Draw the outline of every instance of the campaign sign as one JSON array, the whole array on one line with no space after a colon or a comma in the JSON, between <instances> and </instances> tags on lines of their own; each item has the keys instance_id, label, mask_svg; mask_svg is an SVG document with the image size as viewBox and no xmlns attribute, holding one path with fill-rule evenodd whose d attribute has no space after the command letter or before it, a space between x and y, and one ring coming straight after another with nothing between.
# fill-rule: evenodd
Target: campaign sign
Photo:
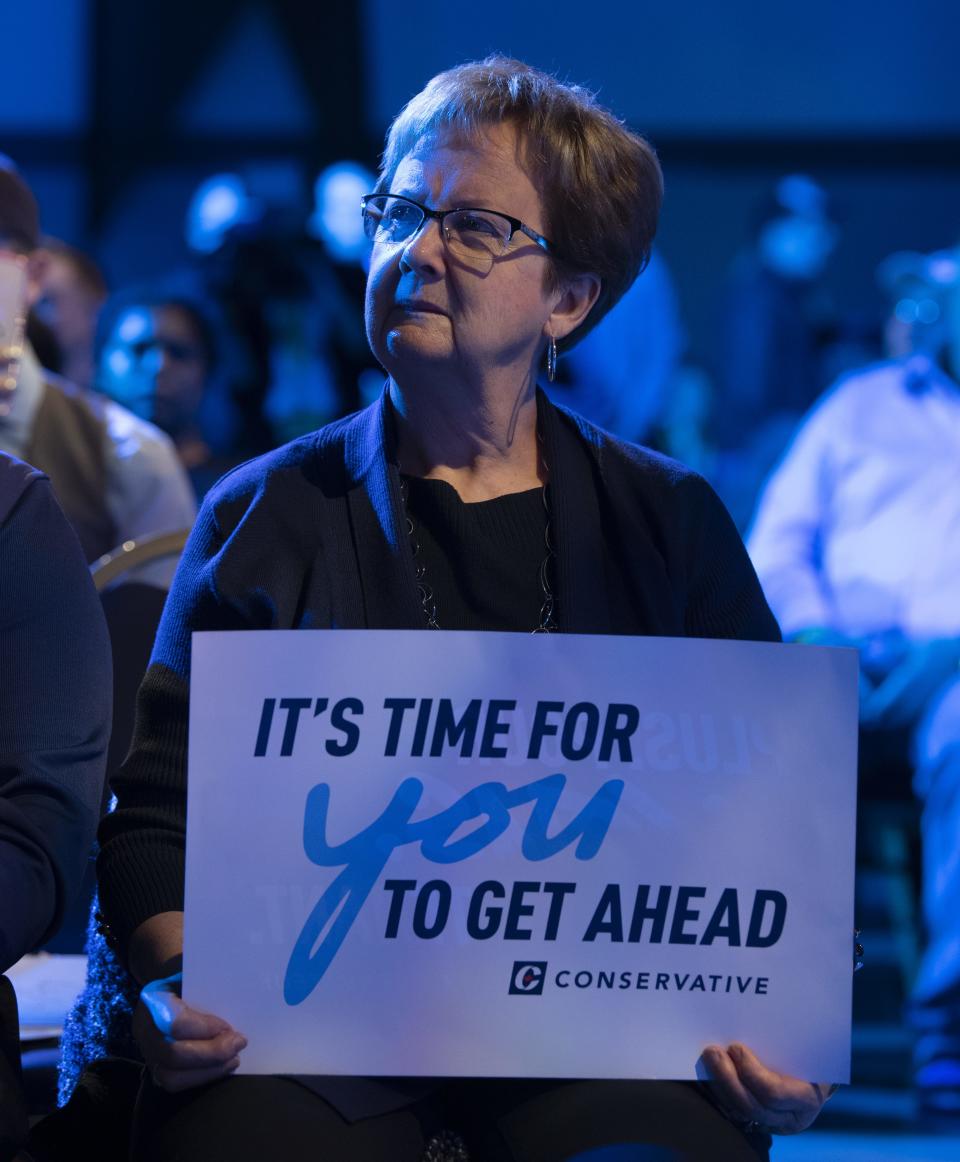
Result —
<instances>
[{"instance_id":1,"label":"campaign sign","mask_svg":"<svg viewBox=\"0 0 960 1162\"><path fill-rule=\"evenodd\" d=\"M191 688L184 999L224 1018L249 1038L240 1071L308 1074L691 1079L706 1044L745 1041L772 1067L812 1081L846 1081L849 1069L857 700L855 651L741 642L601 636L405 631L282 631L194 634Z\"/></svg>"}]
</instances>

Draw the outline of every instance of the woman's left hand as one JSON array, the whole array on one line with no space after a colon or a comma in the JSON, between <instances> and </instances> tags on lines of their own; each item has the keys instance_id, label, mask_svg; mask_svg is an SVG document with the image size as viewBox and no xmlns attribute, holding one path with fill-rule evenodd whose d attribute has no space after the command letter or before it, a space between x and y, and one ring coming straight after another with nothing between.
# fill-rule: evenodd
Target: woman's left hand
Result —
<instances>
[{"instance_id":1,"label":"woman's left hand","mask_svg":"<svg viewBox=\"0 0 960 1162\"><path fill-rule=\"evenodd\" d=\"M799 1133L813 1123L834 1087L827 1084L803 1081L767 1068L747 1047L735 1043L724 1049L718 1046L709 1046L703 1053L702 1060L709 1075L709 1084L714 1100L731 1120L747 1129L777 1134Z\"/></svg>"}]
</instances>

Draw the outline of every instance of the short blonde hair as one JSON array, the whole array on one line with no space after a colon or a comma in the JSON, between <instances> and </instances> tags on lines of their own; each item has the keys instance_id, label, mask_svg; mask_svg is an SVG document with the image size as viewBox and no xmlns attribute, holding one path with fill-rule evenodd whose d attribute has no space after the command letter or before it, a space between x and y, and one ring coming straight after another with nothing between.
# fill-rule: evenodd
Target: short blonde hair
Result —
<instances>
[{"instance_id":1,"label":"short blonde hair","mask_svg":"<svg viewBox=\"0 0 960 1162\"><path fill-rule=\"evenodd\" d=\"M593 273L602 280L599 296L587 319L558 346L569 348L593 328L623 295L649 260L663 194L662 172L652 147L580 86L566 84L532 66L499 55L481 61L467 63L438 74L400 112L388 130L376 191L387 191L401 160L424 136L447 132L470 139L482 134L485 127L504 121L514 124L528 150L527 159L542 198L547 218L544 229L555 250L548 277L554 287L577 273Z\"/></svg>"}]
</instances>

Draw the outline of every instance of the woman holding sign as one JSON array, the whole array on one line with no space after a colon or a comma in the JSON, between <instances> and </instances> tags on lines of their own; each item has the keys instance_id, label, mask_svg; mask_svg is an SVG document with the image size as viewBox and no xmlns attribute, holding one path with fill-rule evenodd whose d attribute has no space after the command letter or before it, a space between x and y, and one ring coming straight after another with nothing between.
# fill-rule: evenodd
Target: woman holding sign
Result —
<instances>
[{"instance_id":1,"label":"woman holding sign","mask_svg":"<svg viewBox=\"0 0 960 1162\"><path fill-rule=\"evenodd\" d=\"M275 1156L415 1161L440 1126L456 1126L474 1159L561 1159L612 1142L651 1143L682 1157L765 1158L771 1132L794 1132L811 1123L823 1101L823 1088L770 1071L742 1045L704 1050L708 1086L663 1082L417 1081L233 1076L246 1042L224 1020L190 1009L178 998L175 978L182 947L187 709L191 630L280 628L479 629L635 634L778 640L778 631L731 521L706 483L677 464L610 437L551 404L535 385L542 366L552 379L558 355L594 326L627 289L649 256L661 199L661 173L652 149L585 93L510 59L493 58L440 74L404 108L390 129L377 189L363 200L364 223L373 247L365 309L368 341L389 376L382 399L366 410L233 471L208 495L172 590L140 699L136 743L115 785L119 806L101 828L101 903L112 939L143 991L133 1024L148 1068L138 1113L137 1156L217 1159Z\"/></svg>"}]
</instances>

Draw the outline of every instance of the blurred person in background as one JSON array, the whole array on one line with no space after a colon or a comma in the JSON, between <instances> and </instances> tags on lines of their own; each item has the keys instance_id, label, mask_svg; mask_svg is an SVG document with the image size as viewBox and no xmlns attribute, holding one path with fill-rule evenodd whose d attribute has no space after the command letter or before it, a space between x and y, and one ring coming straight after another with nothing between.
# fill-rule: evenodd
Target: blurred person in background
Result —
<instances>
[{"instance_id":1,"label":"blurred person in background","mask_svg":"<svg viewBox=\"0 0 960 1162\"><path fill-rule=\"evenodd\" d=\"M172 439L199 499L220 475L243 458L244 450L236 450L239 422L226 395L222 372L225 338L211 305L172 286L157 285L126 289L109 299L100 316L95 345L97 390L163 430Z\"/></svg>"},{"instance_id":2,"label":"blurred person in background","mask_svg":"<svg viewBox=\"0 0 960 1162\"><path fill-rule=\"evenodd\" d=\"M46 476L28 464L0 452L0 658L4 679L0 687L0 892L4 901L0 927L0 974L53 935L82 879L99 817L111 716L111 659L104 617L77 538L56 502ZM19 1081L19 1035L16 1004L8 979L0 976L0 1157L8 1158L27 1132L27 1112Z\"/></svg>"},{"instance_id":3,"label":"blurred person in background","mask_svg":"<svg viewBox=\"0 0 960 1162\"><path fill-rule=\"evenodd\" d=\"M363 327L363 309L371 249L357 210L361 197L374 187L375 177L366 167L355 161L344 160L331 164L320 172L314 184L314 207L307 224L308 232L322 243L341 294L334 304L338 308L337 323L331 349L343 410L347 412L374 401L383 389L384 373L371 355Z\"/></svg>"},{"instance_id":4,"label":"blurred person in background","mask_svg":"<svg viewBox=\"0 0 960 1162\"><path fill-rule=\"evenodd\" d=\"M928 254L909 252L897 252L884 259L877 268L877 281L891 303L883 331L883 343L886 356L892 359L907 357L915 352L943 346L937 336L944 331L951 289L957 282L960 256L956 250L943 250Z\"/></svg>"},{"instance_id":5,"label":"blurred person in background","mask_svg":"<svg viewBox=\"0 0 960 1162\"><path fill-rule=\"evenodd\" d=\"M839 229L831 216L826 191L809 176L794 173L781 179L760 207L750 247L736 258L722 295L713 370L716 389L710 435L720 454L714 482L741 530L747 524L763 480L784 449L802 415L827 385L822 363L824 350L833 336L823 304L817 302L818 283L839 240Z\"/></svg>"},{"instance_id":6,"label":"blurred person in background","mask_svg":"<svg viewBox=\"0 0 960 1162\"><path fill-rule=\"evenodd\" d=\"M706 372L698 365L684 363L679 366L670 383L657 424L649 438L649 444L711 480L715 462L715 451L707 436L713 396L713 386Z\"/></svg>"},{"instance_id":7,"label":"blurred person in background","mask_svg":"<svg viewBox=\"0 0 960 1162\"><path fill-rule=\"evenodd\" d=\"M107 282L94 260L78 249L56 239L47 237L42 242L43 259L39 268L40 296L33 307L33 313L50 331L57 345L59 358L56 366L49 366L37 352L45 366L80 387L90 388L93 378L93 342L98 314L107 296Z\"/></svg>"},{"instance_id":8,"label":"blurred person in background","mask_svg":"<svg viewBox=\"0 0 960 1162\"><path fill-rule=\"evenodd\" d=\"M667 264L655 249L647 267L605 319L559 362L555 381L549 385L548 394L558 403L567 406L605 430L633 442L650 443L654 432L664 425L671 386L677 373L685 341L676 291Z\"/></svg>"},{"instance_id":9,"label":"blurred person in background","mask_svg":"<svg viewBox=\"0 0 960 1162\"><path fill-rule=\"evenodd\" d=\"M790 449L763 492L747 547L785 636L800 641L856 647L861 657L861 766L868 778L883 782L913 768L913 788L922 803L923 909L928 942L913 992L911 1018L916 1029L916 1078L921 1112L960 1118L960 606L960 266L955 252L889 264L901 272L887 283L896 298L893 317L906 326L894 329L900 357L871 366L840 380L805 418Z\"/></svg>"},{"instance_id":10,"label":"blurred person in background","mask_svg":"<svg viewBox=\"0 0 960 1162\"><path fill-rule=\"evenodd\" d=\"M237 370L231 378L230 393L240 425L236 443L254 454L268 450L275 444L264 417L264 405L270 381L270 335L256 280L246 277L246 236L254 230L265 210L240 174L225 172L212 175L200 183L189 202L185 219L185 238L193 259L192 273L201 295L215 304L237 346Z\"/></svg>"},{"instance_id":11,"label":"blurred person in background","mask_svg":"<svg viewBox=\"0 0 960 1162\"><path fill-rule=\"evenodd\" d=\"M363 275L362 291L364 291L372 246L363 229L362 219L357 214L357 206L375 182L375 175L359 162L342 160L325 167L317 176L313 190L313 207L308 222L308 231L322 242L331 261L339 265L361 271Z\"/></svg>"},{"instance_id":12,"label":"blurred person in background","mask_svg":"<svg viewBox=\"0 0 960 1162\"><path fill-rule=\"evenodd\" d=\"M247 184L238 173L217 173L203 180L193 193L187 211L185 230L187 244L197 254L215 254L226 244L232 231L245 225L257 223L262 213L262 206L250 191Z\"/></svg>"},{"instance_id":13,"label":"blurred person in background","mask_svg":"<svg viewBox=\"0 0 960 1162\"><path fill-rule=\"evenodd\" d=\"M21 347L8 349L3 359L7 386L0 410L0 450L26 460L48 474L61 505L79 537L88 561L92 562L124 542L191 527L196 511L193 491L168 436L116 404L43 371L28 340ZM0 159L0 250L26 266L23 309L31 307L42 295L41 273L47 260L40 246L38 207L32 193L11 162ZM150 567L158 584L168 583L172 567L165 563Z\"/></svg>"},{"instance_id":14,"label":"blurred person in background","mask_svg":"<svg viewBox=\"0 0 960 1162\"><path fill-rule=\"evenodd\" d=\"M350 304L333 271L325 246L309 233L298 164L280 159L276 163L248 166L244 174L218 174L201 184L187 212L186 236L195 255L196 274L205 295L218 304L232 332L245 344L243 381L234 388L243 424L243 445L258 451L299 435L357 408L357 385L340 380L337 364L338 337L357 328Z\"/></svg>"}]
</instances>

